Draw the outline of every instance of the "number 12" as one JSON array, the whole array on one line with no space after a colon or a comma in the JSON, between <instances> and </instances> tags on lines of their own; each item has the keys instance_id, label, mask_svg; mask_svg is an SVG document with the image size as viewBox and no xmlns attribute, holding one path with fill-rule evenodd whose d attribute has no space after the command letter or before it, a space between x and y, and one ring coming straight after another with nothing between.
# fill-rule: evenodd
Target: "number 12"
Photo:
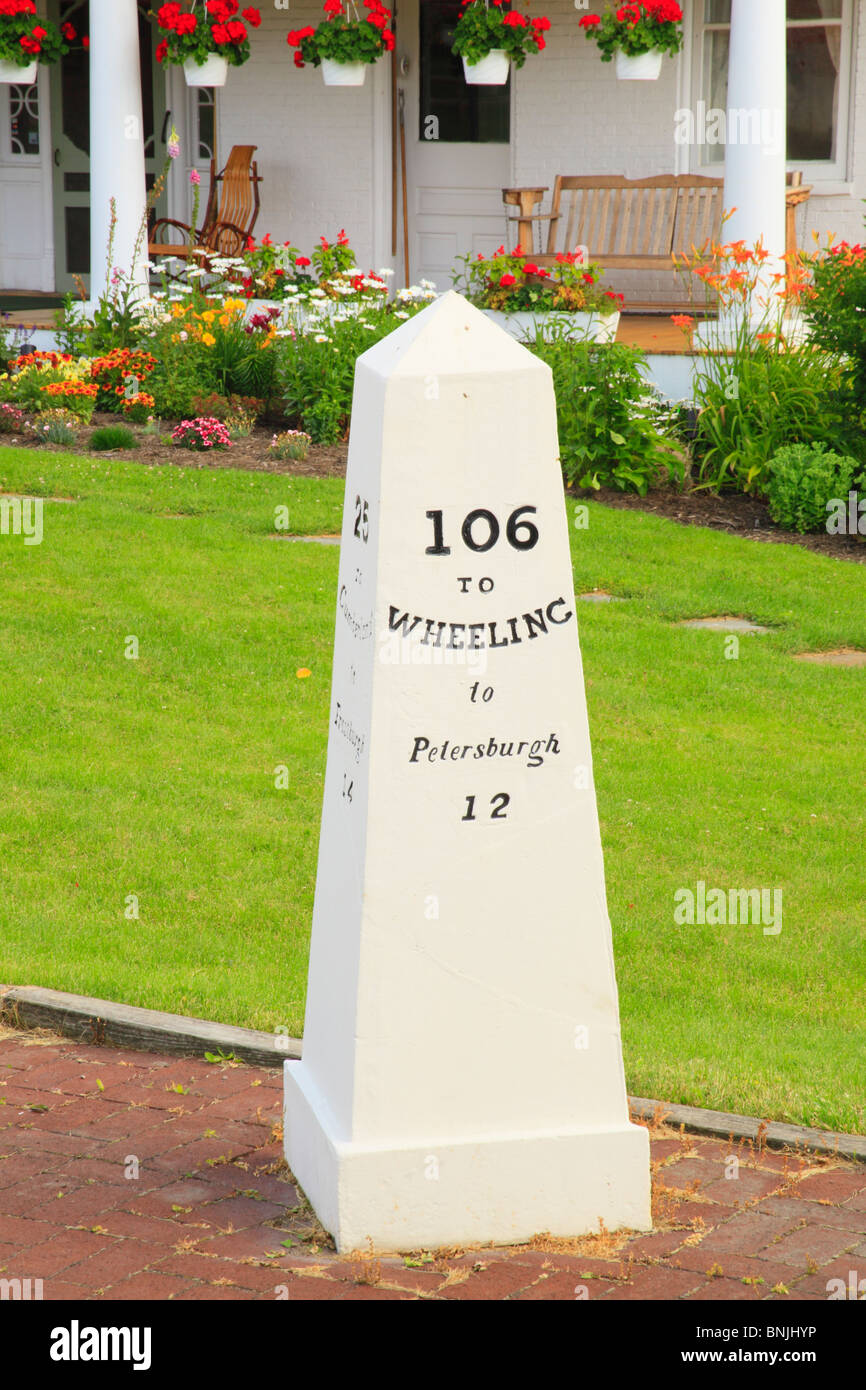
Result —
<instances>
[{"instance_id":1,"label":"number 12","mask_svg":"<svg viewBox=\"0 0 866 1390\"><path fill-rule=\"evenodd\" d=\"M510 794L499 793L492 798L490 804L492 808L490 819L503 819L507 818L506 808L510 805ZM475 795L466 796L467 809L461 821L475 821L477 818L475 814Z\"/></svg>"}]
</instances>

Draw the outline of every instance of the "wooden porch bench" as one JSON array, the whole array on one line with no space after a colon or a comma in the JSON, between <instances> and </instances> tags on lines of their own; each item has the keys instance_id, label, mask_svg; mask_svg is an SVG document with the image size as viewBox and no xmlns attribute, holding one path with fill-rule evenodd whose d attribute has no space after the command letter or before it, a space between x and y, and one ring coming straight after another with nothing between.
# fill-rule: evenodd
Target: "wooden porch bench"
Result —
<instances>
[{"instance_id":1,"label":"wooden porch bench","mask_svg":"<svg viewBox=\"0 0 866 1390\"><path fill-rule=\"evenodd\" d=\"M686 256L709 241L723 238L724 180L694 175L664 175L632 180L619 176L556 176L549 213L537 212L547 188L535 187L503 189L505 206L518 209L508 220L517 224L519 247L537 263L547 266L554 265L557 254L586 246L590 260L609 270L676 271L674 256ZM811 189L803 184L801 172L788 173L786 240L788 252L797 250L796 208L808 199ZM544 222L549 223L546 250L536 254L533 247L533 227ZM673 302L629 303L629 309L680 307L683 299Z\"/></svg>"}]
</instances>

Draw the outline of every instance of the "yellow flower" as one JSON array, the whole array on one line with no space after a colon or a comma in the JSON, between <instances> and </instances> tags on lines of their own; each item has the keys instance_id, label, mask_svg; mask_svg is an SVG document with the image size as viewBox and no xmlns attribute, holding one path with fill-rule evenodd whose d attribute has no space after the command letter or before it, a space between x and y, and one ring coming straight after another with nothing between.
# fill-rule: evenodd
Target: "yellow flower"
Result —
<instances>
[{"instance_id":1,"label":"yellow flower","mask_svg":"<svg viewBox=\"0 0 866 1390\"><path fill-rule=\"evenodd\" d=\"M206 332L201 335L201 340L206 346L211 347L215 345L216 340L213 334Z\"/></svg>"},{"instance_id":2,"label":"yellow flower","mask_svg":"<svg viewBox=\"0 0 866 1390\"><path fill-rule=\"evenodd\" d=\"M217 316L215 310L210 310L203 313L200 317L206 324L211 325L213 324Z\"/></svg>"},{"instance_id":3,"label":"yellow flower","mask_svg":"<svg viewBox=\"0 0 866 1390\"><path fill-rule=\"evenodd\" d=\"M228 315L225 314L220 317L219 322L221 327L226 328L229 326L230 320Z\"/></svg>"}]
</instances>

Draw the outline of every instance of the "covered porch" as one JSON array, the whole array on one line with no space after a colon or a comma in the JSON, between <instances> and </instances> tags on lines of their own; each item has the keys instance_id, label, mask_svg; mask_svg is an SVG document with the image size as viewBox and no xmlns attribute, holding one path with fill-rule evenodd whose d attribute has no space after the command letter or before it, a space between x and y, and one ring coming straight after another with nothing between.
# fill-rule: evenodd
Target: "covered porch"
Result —
<instances>
[{"instance_id":1,"label":"covered porch","mask_svg":"<svg viewBox=\"0 0 866 1390\"><path fill-rule=\"evenodd\" d=\"M130 265L148 187L161 163L172 124L181 132L181 157L172 165L160 212L186 220L190 215L189 168L206 175L211 152L219 163L239 141L256 145L263 183L260 229L304 245L345 226L361 266L394 267L398 284L426 277L445 290L458 256L488 252L516 230L502 201L505 187L552 186L558 174L711 174L724 180L725 238L762 243L778 259L786 245L785 179L796 163L814 192L796 231L803 242L812 227L855 236L860 214L851 177L862 160L851 97L862 20L845 0L761 0L691 0L685 6L686 48L655 83L619 82L579 31L579 15L566 0L552 0L547 50L512 75L505 87L476 96L458 87L444 60L455 0L400 0L395 54L373 66L363 89L324 89L317 70L294 71L286 41L287 15L266 11L247 66L231 70L226 88L188 91L179 69L163 70L149 60L150 29L136 0L49 0L49 12L87 19L90 40L89 60L78 55L76 84L43 70L38 81L38 154L9 154L13 117L6 115L0 247L0 293L66 291L86 263L96 287L105 281L111 198L117 202L113 263ZM835 87L823 93L815 147L806 150L796 119L793 153L777 135L785 126L793 52L833 52L839 65ZM724 103L728 113L756 113L752 135L719 148L708 143L707 103L699 92ZM634 294L628 273L617 267L607 272L610 283L642 307L665 294L670 277L649 275ZM68 132L70 102L85 81L89 98L88 141L73 161ZM318 21L317 5L302 3L291 19ZM401 177L400 144L406 147L406 178Z\"/></svg>"}]
</instances>

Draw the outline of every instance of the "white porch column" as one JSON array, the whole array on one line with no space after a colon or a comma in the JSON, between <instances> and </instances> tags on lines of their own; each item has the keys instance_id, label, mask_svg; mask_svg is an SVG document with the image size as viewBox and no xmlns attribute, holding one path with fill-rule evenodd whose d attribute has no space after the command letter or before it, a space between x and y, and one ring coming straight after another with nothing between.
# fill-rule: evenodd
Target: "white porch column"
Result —
<instances>
[{"instance_id":1,"label":"white porch column","mask_svg":"<svg viewBox=\"0 0 866 1390\"><path fill-rule=\"evenodd\" d=\"M104 290L107 272L112 197L116 199L117 213L112 262L128 273L132 266L133 252L145 212L146 190L137 0L90 0L91 262L91 296L95 301ZM138 278L146 284L146 273L140 268L147 259L146 241L137 268Z\"/></svg>"},{"instance_id":2,"label":"white porch column","mask_svg":"<svg viewBox=\"0 0 866 1390\"><path fill-rule=\"evenodd\" d=\"M736 209L724 228L723 241L743 240L750 246L761 240L771 256L774 271L782 264L786 245L786 208L785 201L787 118L786 0L732 0L728 93L728 116L725 164L724 209Z\"/></svg>"}]
</instances>

